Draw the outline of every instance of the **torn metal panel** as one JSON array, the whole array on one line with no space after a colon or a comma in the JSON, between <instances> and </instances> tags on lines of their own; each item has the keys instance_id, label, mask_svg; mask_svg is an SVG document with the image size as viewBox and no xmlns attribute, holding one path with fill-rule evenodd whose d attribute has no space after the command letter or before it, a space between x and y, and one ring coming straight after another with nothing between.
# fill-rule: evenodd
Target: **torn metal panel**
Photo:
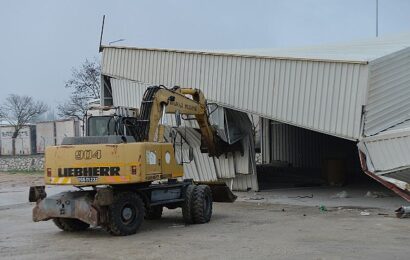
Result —
<instances>
[{"instance_id":1,"label":"torn metal panel","mask_svg":"<svg viewBox=\"0 0 410 260\"><path fill-rule=\"evenodd\" d=\"M386 131L374 136L362 139L358 145L360 150L365 153L368 158L368 169L374 172L389 172L405 168L410 167L410 129L406 128L400 130L396 128L396 130Z\"/></svg>"},{"instance_id":2,"label":"torn metal panel","mask_svg":"<svg viewBox=\"0 0 410 260\"><path fill-rule=\"evenodd\" d=\"M410 201L410 195L406 194L410 191L410 130L408 121L396 126L390 130L382 132L374 136L363 138L358 144L358 146L363 164L366 163L366 165L362 165L363 170L372 177L387 186L386 183L388 183L390 188L404 198Z\"/></svg>"},{"instance_id":3,"label":"torn metal panel","mask_svg":"<svg viewBox=\"0 0 410 260\"><path fill-rule=\"evenodd\" d=\"M237 175L235 178L231 179L225 179L226 185L232 189L230 190L241 191L248 191L250 190L255 191L259 191L259 187L258 183L257 176L256 174L250 174L248 175Z\"/></svg>"},{"instance_id":4,"label":"torn metal panel","mask_svg":"<svg viewBox=\"0 0 410 260\"><path fill-rule=\"evenodd\" d=\"M224 141L229 144L235 143L251 133L252 129L252 124L249 117L246 113L215 105L216 104L209 104L208 107L210 121L212 125L216 128L218 136Z\"/></svg>"},{"instance_id":5,"label":"torn metal panel","mask_svg":"<svg viewBox=\"0 0 410 260\"><path fill-rule=\"evenodd\" d=\"M215 166L211 158L207 154L201 153L200 149L201 139L200 133L198 133L195 129L189 128L184 128L182 129L177 129L178 132L182 137L193 149L194 160L190 163L195 163L195 167L187 168L187 176L195 176L194 180L203 181L216 181L218 178L216 171ZM187 153L186 148L184 152Z\"/></svg>"},{"instance_id":6,"label":"torn metal panel","mask_svg":"<svg viewBox=\"0 0 410 260\"><path fill-rule=\"evenodd\" d=\"M219 158L213 157L213 161L218 178L235 178L235 159L231 152L228 155L224 156L220 156Z\"/></svg>"},{"instance_id":7,"label":"torn metal panel","mask_svg":"<svg viewBox=\"0 0 410 260\"><path fill-rule=\"evenodd\" d=\"M209 118L210 124L216 128L217 134L223 141L228 142L228 138L226 134L224 124L225 126L225 115L224 108L215 104L208 104L208 108Z\"/></svg>"},{"instance_id":8,"label":"torn metal panel","mask_svg":"<svg viewBox=\"0 0 410 260\"><path fill-rule=\"evenodd\" d=\"M252 133L252 124L247 114L245 113L226 108L225 110L224 108L225 118L225 123L224 123L226 135L228 140L227 141L230 145L244 138Z\"/></svg>"},{"instance_id":9,"label":"torn metal panel","mask_svg":"<svg viewBox=\"0 0 410 260\"><path fill-rule=\"evenodd\" d=\"M252 134L247 136L241 140L244 152L243 151L243 155L239 152L235 152L235 171L236 175L245 174L256 174L256 169L255 148Z\"/></svg>"},{"instance_id":10,"label":"torn metal panel","mask_svg":"<svg viewBox=\"0 0 410 260\"><path fill-rule=\"evenodd\" d=\"M369 63L369 88L367 104L365 108L364 135L371 136L390 128L410 118L410 47L377 59Z\"/></svg>"},{"instance_id":11,"label":"torn metal panel","mask_svg":"<svg viewBox=\"0 0 410 260\"><path fill-rule=\"evenodd\" d=\"M201 153L200 148L200 133L196 130L192 128L183 128L181 127L172 129L166 126L165 131L166 140L172 130L178 133L175 144L175 152L177 161L181 162L184 158L185 162L188 157L188 149L190 145L193 149L194 160L188 163L184 163L184 178L194 179L196 181L216 181L222 179L232 179L234 190L246 190L250 189L254 190L258 190L256 172L255 154L250 152L253 147L252 145L248 145L250 141L245 141L245 149L249 152L243 156L234 155L228 152L227 156L222 156L218 158L210 157L205 153ZM253 177L247 178L243 178L244 174L253 175ZM181 138L184 141L181 148ZM233 181L237 178L239 178L237 181ZM251 139L249 138L245 138L244 140Z\"/></svg>"},{"instance_id":12,"label":"torn metal panel","mask_svg":"<svg viewBox=\"0 0 410 260\"><path fill-rule=\"evenodd\" d=\"M386 187L390 189L403 198L409 202L410 202L410 193L408 188L408 184L406 187L408 189L404 189L404 187L401 182L397 182L397 180L386 178L369 170L367 166L368 164L367 160L368 161L367 157L364 152L360 151L363 148L359 148L359 153L360 160L361 166L364 172L369 176L382 184Z\"/></svg>"}]
</instances>

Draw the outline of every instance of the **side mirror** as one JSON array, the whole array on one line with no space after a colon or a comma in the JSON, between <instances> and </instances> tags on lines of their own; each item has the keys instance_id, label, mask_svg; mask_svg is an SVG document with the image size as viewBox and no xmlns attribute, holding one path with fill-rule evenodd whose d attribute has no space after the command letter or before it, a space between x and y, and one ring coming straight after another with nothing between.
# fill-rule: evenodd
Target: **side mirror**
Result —
<instances>
[{"instance_id":1,"label":"side mirror","mask_svg":"<svg viewBox=\"0 0 410 260\"><path fill-rule=\"evenodd\" d=\"M193 147L190 146L189 148L188 155L189 162L192 162L194 159Z\"/></svg>"},{"instance_id":2,"label":"side mirror","mask_svg":"<svg viewBox=\"0 0 410 260\"><path fill-rule=\"evenodd\" d=\"M179 111L178 109L175 113L176 126L179 127L181 124L181 116Z\"/></svg>"}]
</instances>

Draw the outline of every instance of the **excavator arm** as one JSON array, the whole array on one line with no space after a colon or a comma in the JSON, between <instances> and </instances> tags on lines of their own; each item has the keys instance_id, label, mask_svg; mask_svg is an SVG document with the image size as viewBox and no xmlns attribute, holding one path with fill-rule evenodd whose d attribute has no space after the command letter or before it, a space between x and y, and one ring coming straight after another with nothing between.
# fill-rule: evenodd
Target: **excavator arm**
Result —
<instances>
[{"instance_id":1,"label":"excavator arm","mask_svg":"<svg viewBox=\"0 0 410 260\"><path fill-rule=\"evenodd\" d=\"M175 87L171 89L156 86L148 88L144 94L143 100L140 109L140 116L138 122L136 139L141 141L154 142L164 142L164 126L160 121L164 118L166 113L171 114L193 115L199 125L201 136L206 148L200 150L206 150L209 156L214 156L219 157L220 155L230 151L238 151L243 148L238 143L231 145L224 142L216 135L216 131L211 125L209 121L209 117L206 104L206 100L202 92L198 89ZM236 197L226 185L224 182L207 182L202 184L208 185L212 191L213 200L217 202L231 202L235 201ZM201 182L196 183L201 184Z\"/></svg>"},{"instance_id":2,"label":"excavator arm","mask_svg":"<svg viewBox=\"0 0 410 260\"><path fill-rule=\"evenodd\" d=\"M206 146L207 153L211 156L219 156L232 148L218 137L215 130L211 125L208 118L208 113L206 105L206 100L203 94L199 89L185 88L178 88L168 89L164 87L149 87L145 93L142 101L139 122L140 135L138 139L151 142L155 141L159 142L163 142L164 126L160 122L161 118L164 118L165 114L174 114L193 115L198 123L203 141ZM238 146L234 149L238 150Z\"/></svg>"}]
</instances>

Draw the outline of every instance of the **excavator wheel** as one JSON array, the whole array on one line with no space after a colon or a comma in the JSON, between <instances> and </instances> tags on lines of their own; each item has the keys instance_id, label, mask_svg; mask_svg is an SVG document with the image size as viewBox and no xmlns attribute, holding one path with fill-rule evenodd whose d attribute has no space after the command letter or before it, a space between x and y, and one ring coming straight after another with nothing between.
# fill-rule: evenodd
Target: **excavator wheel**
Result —
<instances>
[{"instance_id":1,"label":"excavator wheel","mask_svg":"<svg viewBox=\"0 0 410 260\"><path fill-rule=\"evenodd\" d=\"M90 226L89 224L77 219L69 218L53 218L53 221L55 225L59 228L64 231L73 232L86 230Z\"/></svg>"},{"instance_id":2,"label":"excavator wheel","mask_svg":"<svg viewBox=\"0 0 410 260\"><path fill-rule=\"evenodd\" d=\"M145 217L145 219L152 220L160 219L162 215L163 211L163 207L161 206L153 206L146 210Z\"/></svg>"},{"instance_id":3,"label":"excavator wheel","mask_svg":"<svg viewBox=\"0 0 410 260\"><path fill-rule=\"evenodd\" d=\"M194 192L197 187L196 185L192 184L190 184L186 189L186 197L184 203L182 207L182 211L183 217L185 224L193 224L194 222L192 212L192 208L193 198Z\"/></svg>"},{"instance_id":4,"label":"excavator wheel","mask_svg":"<svg viewBox=\"0 0 410 260\"><path fill-rule=\"evenodd\" d=\"M212 193L210 187L207 185L198 185L194 191L193 196L192 206L192 210L193 220L195 224L201 224L209 222L211 218L212 214Z\"/></svg>"},{"instance_id":5,"label":"excavator wheel","mask_svg":"<svg viewBox=\"0 0 410 260\"><path fill-rule=\"evenodd\" d=\"M135 234L141 225L143 221L145 213L145 209L144 204L141 198L136 193L132 192L120 192L115 194L113 203L109 207L109 227L106 229L113 235L120 236L124 236L128 235Z\"/></svg>"}]
</instances>

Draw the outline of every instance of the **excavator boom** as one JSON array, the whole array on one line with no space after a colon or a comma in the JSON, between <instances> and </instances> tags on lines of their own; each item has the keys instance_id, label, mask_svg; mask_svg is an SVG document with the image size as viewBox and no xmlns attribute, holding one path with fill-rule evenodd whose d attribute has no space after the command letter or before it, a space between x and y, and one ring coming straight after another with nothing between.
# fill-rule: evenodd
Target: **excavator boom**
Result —
<instances>
[{"instance_id":1,"label":"excavator boom","mask_svg":"<svg viewBox=\"0 0 410 260\"><path fill-rule=\"evenodd\" d=\"M185 88L178 88L168 89L164 87L156 87L149 87L145 93L143 99L141 106L141 110L138 129L139 129L137 139L150 142L163 142L163 125L159 123L164 114L178 114L195 116L196 121L197 121L203 142L209 155L218 157L222 154L234 150L238 150L238 147L233 147L223 141L216 135L216 131L211 125L208 118L209 117L206 105L206 100L203 94L199 89Z\"/></svg>"}]
</instances>

